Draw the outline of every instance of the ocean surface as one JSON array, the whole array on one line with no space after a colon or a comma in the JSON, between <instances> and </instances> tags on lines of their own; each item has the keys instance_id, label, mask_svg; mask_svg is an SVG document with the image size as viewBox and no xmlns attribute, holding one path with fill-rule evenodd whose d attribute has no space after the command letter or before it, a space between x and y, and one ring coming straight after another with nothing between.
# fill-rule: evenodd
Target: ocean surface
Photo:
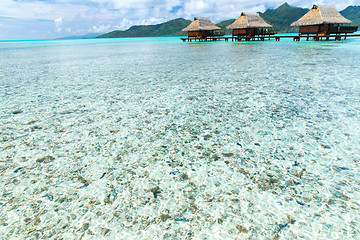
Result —
<instances>
[{"instance_id":1,"label":"ocean surface","mask_svg":"<svg viewBox=\"0 0 360 240\"><path fill-rule=\"evenodd\" d=\"M0 41L0 239L317 239L360 239L360 38L350 38L345 41L313 42L287 40L258 42L225 42L185 43L174 37L161 38L19 41Z\"/></svg>"}]
</instances>

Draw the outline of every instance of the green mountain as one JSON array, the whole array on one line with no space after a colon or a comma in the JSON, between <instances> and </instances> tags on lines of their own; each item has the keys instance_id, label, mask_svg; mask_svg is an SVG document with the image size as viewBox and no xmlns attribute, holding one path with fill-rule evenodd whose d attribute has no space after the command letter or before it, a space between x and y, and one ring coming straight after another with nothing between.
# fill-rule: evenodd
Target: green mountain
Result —
<instances>
[{"instance_id":1,"label":"green mountain","mask_svg":"<svg viewBox=\"0 0 360 240\"><path fill-rule=\"evenodd\" d=\"M260 16L267 22L272 25L279 32L297 32L299 28L295 27L291 27L290 24L296 21L309 11L309 9L305 8L294 7L285 2L285 3L275 9L268 9L263 13L259 12ZM349 19L349 20L353 21L353 25L360 26L360 6L350 6L340 12L344 17ZM216 25L222 28L228 35L232 33L225 27L230 24L235 20L233 19L229 20L226 20Z\"/></svg>"},{"instance_id":2,"label":"green mountain","mask_svg":"<svg viewBox=\"0 0 360 240\"><path fill-rule=\"evenodd\" d=\"M191 23L191 20L186 20L182 18L178 18L164 23L153 25L132 26L128 30L122 31L118 30L97 37L100 38L111 38L132 37L144 37L167 36L179 36L186 35L186 32L180 31Z\"/></svg>"},{"instance_id":3,"label":"green mountain","mask_svg":"<svg viewBox=\"0 0 360 240\"><path fill-rule=\"evenodd\" d=\"M279 32L295 32L299 29L295 27L290 27L291 23L297 20L310 10L308 9L301 8L289 6L287 2L275 9L268 9L263 13L259 12L260 16L267 22L272 25ZM222 28L223 32L224 30L226 34L231 34L231 30L225 28L236 20L235 19L231 19L227 20L221 22L216 25Z\"/></svg>"},{"instance_id":4,"label":"green mountain","mask_svg":"<svg viewBox=\"0 0 360 240\"><path fill-rule=\"evenodd\" d=\"M225 32L225 34L231 34L232 32L232 30L230 29L228 29L225 27L233 23L236 19L228 19L230 20L226 20L221 22L217 24L216 25L221 28L223 29L221 30Z\"/></svg>"},{"instance_id":5,"label":"green mountain","mask_svg":"<svg viewBox=\"0 0 360 240\"><path fill-rule=\"evenodd\" d=\"M345 17L353 22L352 25L360 27L360 6L348 6L347 8L339 12Z\"/></svg>"},{"instance_id":6,"label":"green mountain","mask_svg":"<svg viewBox=\"0 0 360 240\"><path fill-rule=\"evenodd\" d=\"M269 9L264 12L265 13L260 13L260 16L267 22L272 25L279 32L295 32L299 29L295 27L291 27L290 24L296 21L309 11L309 9L294 7L291 6L287 3L282 4L282 5L275 9Z\"/></svg>"},{"instance_id":7,"label":"green mountain","mask_svg":"<svg viewBox=\"0 0 360 240\"><path fill-rule=\"evenodd\" d=\"M167 36L185 36L187 32L182 32L181 30L190 24L191 20L186 20L182 18L178 18L167 22L155 25L132 26L128 30L122 31L118 30L100 36L97 38L110 38L133 37L144 37ZM289 26L292 22L296 21L309 11L309 9L290 6L287 2L275 9L268 9L263 13L259 12L260 16L267 22L272 25L279 32L297 32L298 28ZM360 6L350 6L339 12L345 17L354 22L353 25L360 26ZM229 25L236 19L229 19L216 24L227 34L231 34L231 30L225 28Z\"/></svg>"}]
</instances>

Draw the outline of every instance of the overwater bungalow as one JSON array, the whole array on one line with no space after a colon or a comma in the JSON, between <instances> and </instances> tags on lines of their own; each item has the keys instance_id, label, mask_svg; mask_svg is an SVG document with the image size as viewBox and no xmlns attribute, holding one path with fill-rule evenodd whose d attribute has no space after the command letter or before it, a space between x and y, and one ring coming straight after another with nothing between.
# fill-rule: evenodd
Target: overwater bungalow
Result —
<instances>
[{"instance_id":1,"label":"overwater bungalow","mask_svg":"<svg viewBox=\"0 0 360 240\"><path fill-rule=\"evenodd\" d=\"M267 23L262 19L258 13L253 14L247 13L242 12L239 18L235 20L232 24L226 27L228 29L232 29L232 33L233 39L241 40L243 38L247 40L258 38L259 39L264 40L264 36L268 36L276 34L276 30L270 28L273 26Z\"/></svg>"},{"instance_id":2,"label":"overwater bungalow","mask_svg":"<svg viewBox=\"0 0 360 240\"><path fill-rule=\"evenodd\" d=\"M317 36L313 39L319 40L317 38L325 36L328 40L329 36L334 36L338 35L343 34L353 33L357 31L358 27L354 26L349 26L352 22L344 17L336 10L334 6L325 6L313 5L312 9L297 21L291 24L291 26L299 26L299 35Z\"/></svg>"},{"instance_id":3,"label":"overwater bungalow","mask_svg":"<svg viewBox=\"0 0 360 240\"><path fill-rule=\"evenodd\" d=\"M224 34L225 33L221 31L220 32L221 28L212 23L209 18L194 18L193 22L190 23L186 28L182 29L182 31L186 31L188 32L188 36L187 40L189 41L194 40L204 41L211 40L215 41L221 38Z\"/></svg>"}]
</instances>

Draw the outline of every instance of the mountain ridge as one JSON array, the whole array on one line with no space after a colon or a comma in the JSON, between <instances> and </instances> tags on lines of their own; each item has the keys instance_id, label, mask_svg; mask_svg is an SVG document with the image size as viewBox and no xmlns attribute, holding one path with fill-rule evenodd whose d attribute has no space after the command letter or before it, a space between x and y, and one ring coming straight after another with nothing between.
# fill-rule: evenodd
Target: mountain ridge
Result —
<instances>
[{"instance_id":1,"label":"mountain ridge","mask_svg":"<svg viewBox=\"0 0 360 240\"><path fill-rule=\"evenodd\" d=\"M113 31L97 37L100 38L109 38L130 37L145 37L168 36L179 36L183 35L181 30L192 22L190 20L186 20L182 18L178 18L166 22L154 25L136 25L129 28L129 29L124 31L118 30Z\"/></svg>"},{"instance_id":2,"label":"mountain ridge","mask_svg":"<svg viewBox=\"0 0 360 240\"><path fill-rule=\"evenodd\" d=\"M99 38L113 38L136 37L180 36L185 36L187 32L182 32L181 30L190 24L192 20L187 20L183 18L177 18L166 22L154 25L139 25L133 26L126 30L116 30L96 37ZM310 9L291 6L286 2L275 9L267 9L264 13L258 12L263 19L274 27L279 32L296 32L299 28L290 26L291 23L297 20L310 10ZM349 6L339 13L353 22L352 25L359 26L360 24L360 6ZM231 30L225 28L229 25L236 19L229 19L220 22L215 25L219 26L227 34L231 34Z\"/></svg>"}]
</instances>

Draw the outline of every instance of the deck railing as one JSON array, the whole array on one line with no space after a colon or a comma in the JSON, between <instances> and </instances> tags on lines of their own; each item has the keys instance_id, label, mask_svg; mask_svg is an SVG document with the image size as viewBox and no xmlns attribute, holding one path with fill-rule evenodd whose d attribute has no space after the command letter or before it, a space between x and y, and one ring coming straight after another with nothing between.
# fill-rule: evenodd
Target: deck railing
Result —
<instances>
[{"instance_id":1,"label":"deck railing","mask_svg":"<svg viewBox=\"0 0 360 240\"><path fill-rule=\"evenodd\" d=\"M339 33L353 33L357 31L358 29L358 27L356 26L341 26L339 30Z\"/></svg>"}]
</instances>

